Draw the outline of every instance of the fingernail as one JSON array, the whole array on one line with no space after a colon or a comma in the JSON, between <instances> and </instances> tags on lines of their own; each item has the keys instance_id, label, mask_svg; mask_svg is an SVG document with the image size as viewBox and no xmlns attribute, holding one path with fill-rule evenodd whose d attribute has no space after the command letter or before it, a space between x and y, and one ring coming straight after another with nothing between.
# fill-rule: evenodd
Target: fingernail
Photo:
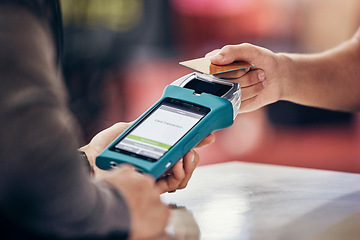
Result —
<instances>
[{"instance_id":1,"label":"fingernail","mask_svg":"<svg viewBox=\"0 0 360 240\"><path fill-rule=\"evenodd\" d=\"M218 53L219 54L213 55L215 56L210 57L211 62L221 62L223 60L223 56Z\"/></svg>"},{"instance_id":2,"label":"fingernail","mask_svg":"<svg viewBox=\"0 0 360 240\"><path fill-rule=\"evenodd\" d=\"M191 152L192 156L191 161L194 166L195 164L195 154L192 150Z\"/></svg>"},{"instance_id":3,"label":"fingernail","mask_svg":"<svg viewBox=\"0 0 360 240\"><path fill-rule=\"evenodd\" d=\"M262 84L264 88L266 87L267 83L266 79L265 81L262 81Z\"/></svg>"},{"instance_id":4,"label":"fingernail","mask_svg":"<svg viewBox=\"0 0 360 240\"><path fill-rule=\"evenodd\" d=\"M263 71L259 71L258 75L258 79L261 81L263 81L265 78L265 73Z\"/></svg>"}]
</instances>

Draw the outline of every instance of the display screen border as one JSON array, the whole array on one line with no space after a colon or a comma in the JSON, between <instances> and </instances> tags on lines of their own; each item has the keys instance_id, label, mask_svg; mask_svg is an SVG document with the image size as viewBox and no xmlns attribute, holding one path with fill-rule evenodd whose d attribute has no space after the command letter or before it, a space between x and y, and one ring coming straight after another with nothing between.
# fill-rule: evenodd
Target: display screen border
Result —
<instances>
[{"instance_id":1,"label":"display screen border","mask_svg":"<svg viewBox=\"0 0 360 240\"><path fill-rule=\"evenodd\" d=\"M152 162L156 162L160 159L165 155L189 132L210 112L210 108L193 103L182 100L171 98L165 98L160 102L139 121L126 131L127 132L113 144L109 149L110 150L119 153L134 157L140 159ZM153 113L161 106L167 104L165 105L170 105L179 109L196 113L201 113L205 115L190 129L171 147L160 157L158 159L149 157L125 150L117 148L116 145L125 138L138 126L143 122Z\"/></svg>"}]
</instances>

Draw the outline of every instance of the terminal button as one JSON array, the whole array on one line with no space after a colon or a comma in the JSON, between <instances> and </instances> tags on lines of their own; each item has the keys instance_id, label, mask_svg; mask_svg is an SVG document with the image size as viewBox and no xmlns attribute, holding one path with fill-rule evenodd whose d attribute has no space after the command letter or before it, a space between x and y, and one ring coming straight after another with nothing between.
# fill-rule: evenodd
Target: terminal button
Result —
<instances>
[{"instance_id":1,"label":"terminal button","mask_svg":"<svg viewBox=\"0 0 360 240\"><path fill-rule=\"evenodd\" d=\"M169 168L170 167L172 163L170 162L168 162L165 166L165 168Z\"/></svg>"}]
</instances>

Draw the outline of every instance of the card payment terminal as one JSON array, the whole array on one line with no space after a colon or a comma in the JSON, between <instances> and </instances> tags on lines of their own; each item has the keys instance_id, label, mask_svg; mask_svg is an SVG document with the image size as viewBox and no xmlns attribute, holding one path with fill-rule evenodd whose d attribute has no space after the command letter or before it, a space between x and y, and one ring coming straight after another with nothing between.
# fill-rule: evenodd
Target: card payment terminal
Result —
<instances>
[{"instance_id":1,"label":"card payment terminal","mask_svg":"<svg viewBox=\"0 0 360 240\"><path fill-rule=\"evenodd\" d=\"M169 85L164 89L162 97L119 136L96 158L96 165L100 168L105 170L115 168L122 163L128 163L133 165L141 172L152 174L156 179L161 176L168 170L190 150L200 142L204 138L214 131L228 127L232 124L239 110L241 102L241 90L239 84L235 82L220 79L210 75L194 72L178 79Z\"/></svg>"}]
</instances>

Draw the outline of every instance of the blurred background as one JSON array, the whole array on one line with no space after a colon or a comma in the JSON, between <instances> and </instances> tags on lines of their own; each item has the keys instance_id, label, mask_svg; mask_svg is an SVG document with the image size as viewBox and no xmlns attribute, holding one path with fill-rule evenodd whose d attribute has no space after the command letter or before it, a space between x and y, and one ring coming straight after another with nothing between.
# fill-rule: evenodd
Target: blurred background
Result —
<instances>
[{"instance_id":1,"label":"blurred background","mask_svg":"<svg viewBox=\"0 0 360 240\"><path fill-rule=\"evenodd\" d=\"M119 121L133 121L156 101L160 98L164 87L179 77L192 71L177 64L181 61L202 57L210 51L228 44L236 44L247 42L265 47L275 52L291 52L304 53L317 52L330 48L351 37L360 24L360 2L356 0L218 0L91 0L61 0L65 33L64 74L70 95L70 107L82 126L84 141L88 141L99 131ZM227 129L216 132L216 143L198 150L201 157L200 165L231 161L255 162L360 173L360 119L358 114L336 112L301 106L286 102L279 102L254 112L239 115L234 125Z\"/></svg>"}]
</instances>

